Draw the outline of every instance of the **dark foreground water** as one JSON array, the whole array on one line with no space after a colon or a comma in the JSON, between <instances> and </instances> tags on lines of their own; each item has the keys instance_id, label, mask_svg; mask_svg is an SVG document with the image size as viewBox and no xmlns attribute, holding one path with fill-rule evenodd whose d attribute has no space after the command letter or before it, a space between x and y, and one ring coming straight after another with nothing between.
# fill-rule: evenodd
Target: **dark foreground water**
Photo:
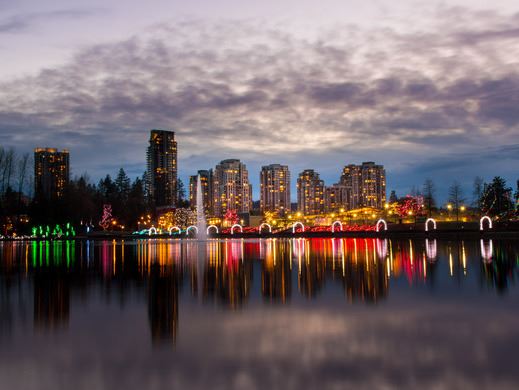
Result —
<instances>
[{"instance_id":1,"label":"dark foreground water","mask_svg":"<svg viewBox=\"0 0 519 390\"><path fill-rule=\"evenodd\" d=\"M72 241L0 243L0 389L223 389L432 388L519 388L519 244L515 241L466 241L343 239L267 239L263 240L181 241L155 240L76 243Z\"/></svg>"}]
</instances>

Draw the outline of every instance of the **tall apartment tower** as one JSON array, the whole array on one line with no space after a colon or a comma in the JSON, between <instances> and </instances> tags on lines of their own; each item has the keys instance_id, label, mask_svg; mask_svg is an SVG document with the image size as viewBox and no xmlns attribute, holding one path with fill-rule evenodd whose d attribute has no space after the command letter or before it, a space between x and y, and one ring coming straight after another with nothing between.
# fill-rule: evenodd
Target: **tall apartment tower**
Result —
<instances>
[{"instance_id":1,"label":"tall apartment tower","mask_svg":"<svg viewBox=\"0 0 519 390\"><path fill-rule=\"evenodd\" d=\"M362 162L362 173L361 177L362 183L362 193L363 205L366 207L372 207L382 209L386 201L386 175L384 167L381 165L377 165L373 162Z\"/></svg>"},{"instance_id":2,"label":"tall apartment tower","mask_svg":"<svg viewBox=\"0 0 519 390\"><path fill-rule=\"evenodd\" d=\"M300 173L297 182L297 190L298 210L306 214L312 215L324 213L324 181L320 179L319 174L312 169L307 169Z\"/></svg>"},{"instance_id":3,"label":"tall apartment tower","mask_svg":"<svg viewBox=\"0 0 519 390\"><path fill-rule=\"evenodd\" d=\"M213 195L212 186L213 177L213 173L212 169L208 170L199 170L197 175L190 176L189 189L189 195L190 205L192 209L196 206L197 192L197 182L199 175L201 180L202 196L203 203L206 214L211 215L213 214L212 199Z\"/></svg>"},{"instance_id":4,"label":"tall apartment tower","mask_svg":"<svg viewBox=\"0 0 519 390\"><path fill-rule=\"evenodd\" d=\"M47 199L47 200L59 198L63 196L65 187L68 185L70 172L69 163L69 152L65 149L60 152L54 148L34 148L34 173L35 195L36 199Z\"/></svg>"},{"instance_id":5,"label":"tall apartment tower","mask_svg":"<svg viewBox=\"0 0 519 390\"><path fill-rule=\"evenodd\" d=\"M341 210L341 209L348 210L349 208L350 201L349 197L350 193L347 188L347 187L339 183L336 183L331 186L325 187L325 212L337 212Z\"/></svg>"},{"instance_id":6,"label":"tall apartment tower","mask_svg":"<svg viewBox=\"0 0 519 390\"><path fill-rule=\"evenodd\" d=\"M270 211L277 212L281 214L290 211L290 173L287 165L272 164L267 166L263 166L260 173L260 208L261 212Z\"/></svg>"},{"instance_id":7,"label":"tall apartment tower","mask_svg":"<svg viewBox=\"0 0 519 390\"><path fill-rule=\"evenodd\" d=\"M174 207L177 203L177 143L175 140L175 134L173 131L159 130L151 130L150 133L149 145L147 151L147 162L146 185L148 195L154 203L156 207Z\"/></svg>"},{"instance_id":8,"label":"tall apartment tower","mask_svg":"<svg viewBox=\"0 0 519 390\"><path fill-rule=\"evenodd\" d=\"M349 195L350 204L348 208L353 209L361 207L366 207L383 208L386 201L386 174L383 165L377 165L373 162L363 162L362 165L348 165L344 167L340 182L340 184L346 187Z\"/></svg>"},{"instance_id":9,"label":"tall apartment tower","mask_svg":"<svg viewBox=\"0 0 519 390\"><path fill-rule=\"evenodd\" d=\"M220 162L215 168L213 176L213 212L215 216L220 217L224 215L229 210L233 210L239 213L247 213L251 210L252 191L252 187L249 181L247 167L237 159L228 159Z\"/></svg>"}]
</instances>

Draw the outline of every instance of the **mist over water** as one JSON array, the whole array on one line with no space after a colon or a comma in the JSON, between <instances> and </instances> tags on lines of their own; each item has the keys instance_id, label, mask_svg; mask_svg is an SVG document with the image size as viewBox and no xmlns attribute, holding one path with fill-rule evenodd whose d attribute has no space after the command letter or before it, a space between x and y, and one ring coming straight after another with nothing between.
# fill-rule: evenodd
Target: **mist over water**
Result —
<instances>
[{"instance_id":1,"label":"mist over water","mask_svg":"<svg viewBox=\"0 0 519 390\"><path fill-rule=\"evenodd\" d=\"M515 363L519 349L519 291L518 286L519 246L516 241L471 241L346 239L313 239L193 240L75 241L0 242L0 389L111 388L349 388L406 388L429 387L458 388L513 388L519 377Z\"/></svg>"}]
</instances>

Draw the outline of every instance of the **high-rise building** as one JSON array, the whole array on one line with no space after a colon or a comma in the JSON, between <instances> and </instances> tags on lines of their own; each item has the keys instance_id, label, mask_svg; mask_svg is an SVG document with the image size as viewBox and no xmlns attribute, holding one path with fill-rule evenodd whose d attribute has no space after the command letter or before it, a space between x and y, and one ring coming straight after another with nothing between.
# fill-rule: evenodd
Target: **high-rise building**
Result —
<instances>
[{"instance_id":1,"label":"high-rise building","mask_svg":"<svg viewBox=\"0 0 519 390\"><path fill-rule=\"evenodd\" d=\"M267 166L263 166L260 173L260 209L262 212L269 211L277 212L281 214L290 211L290 173L287 165L272 164Z\"/></svg>"},{"instance_id":2,"label":"high-rise building","mask_svg":"<svg viewBox=\"0 0 519 390\"><path fill-rule=\"evenodd\" d=\"M171 207L176 206L177 200L177 143L175 140L175 134L173 131L159 130L151 130L150 134L149 145L147 152L147 162L146 187L148 195L154 203L156 207Z\"/></svg>"},{"instance_id":3,"label":"high-rise building","mask_svg":"<svg viewBox=\"0 0 519 390\"><path fill-rule=\"evenodd\" d=\"M348 210L350 202L349 197L350 192L348 190L346 186L345 186L338 183L331 186L325 187L325 197L324 195L325 203L325 212L337 212L342 210L340 209Z\"/></svg>"},{"instance_id":4,"label":"high-rise building","mask_svg":"<svg viewBox=\"0 0 519 390\"><path fill-rule=\"evenodd\" d=\"M361 166L352 164L351 164L344 167L340 180L339 184L345 187L348 194L349 203L344 207L349 210L358 208L362 206L361 192L361 176L362 178L361 170Z\"/></svg>"},{"instance_id":5,"label":"high-rise building","mask_svg":"<svg viewBox=\"0 0 519 390\"><path fill-rule=\"evenodd\" d=\"M247 213L251 210L252 187L249 181L246 166L237 159L228 159L220 162L216 167L214 171L212 188L213 192L213 198L212 202L214 216L221 217L229 210L233 210L239 213Z\"/></svg>"},{"instance_id":6,"label":"high-rise building","mask_svg":"<svg viewBox=\"0 0 519 390\"><path fill-rule=\"evenodd\" d=\"M65 187L68 185L70 172L69 165L69 152L65 149L60 152L54 148L35 148L34 153L34 159L35 197L49 200L59 198L63 196Z\"/></svg>"},{"instance_id":7,"label":"high-rise building","mask_svg":"<svg viewBox=\"0 0 519 390\"><path fill-rule=\"evenodd\" d=\"M346 187L349 194L349 202L348 209L353 209L361 207L366 207L383 208L386 201L386 176L384 167L381 165L377 165L373 162L363 162L362 165L348 165L344 167L340 182L340 184Z\"/></svg>"},{"instance_id":8,"label":"high-rise building","mask_svg":"<svg viewBox=\"0 0 519 390\"><path fill-rule=\"evenodd\" d=\"M196 206L197 192L197 181L199 176L201 180L202 198L205 212L210 215L214 214L213 213L212 206L212 187L213 173L212 169L208 170L199 170L197 175L190 176L189 189L189 193L190 205L192 209Z\"/></svg>"},{"instance_id":9,"label":"high-rise building","mask_svg":"<svg viewBox=\"0 0 519 390\"><path fill-rule=\"evenodd\" d=\"M320 214L324 212L324 181L320 179L319 174L312 169L307 169L300 173L297 182L298 210L308 215Z\"/></svg>"}]
</instances>

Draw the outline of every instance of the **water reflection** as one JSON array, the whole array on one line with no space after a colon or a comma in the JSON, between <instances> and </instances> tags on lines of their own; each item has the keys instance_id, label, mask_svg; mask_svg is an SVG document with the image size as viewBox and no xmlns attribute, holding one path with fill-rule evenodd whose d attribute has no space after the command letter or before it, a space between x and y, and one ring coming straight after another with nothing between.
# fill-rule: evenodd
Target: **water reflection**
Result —
<instances>
[{"instance_id":1,"label":"water reflection","mask_svg":"<svg viewBox=\"0 0 519 390\"><path fill-rule=\"evenodd\" d=\"M17 318L26 323L31 290L32 296L33 325L35 329L65 328L77 301L72 296L88 297L88 290L94 288L102 292L106 300L116 299L123 306L134 293L146 298L150 333L153 343L176 343L179 326L179 314L183 296L193 298L194 302L234 310L244 308L254 296L261 296L265 303L287 304L294 299L316 299L325 291L342 290L347 302L375 303L388 298L393 280L400 285L402 280L410 288L426 284L433 290L450 285L449 279L460 289L474 290L473 280L480 290L506 292L515 282L519 258L517 245L512 242L472 241L438 242L434 240L402 240L346 238L342 239L298 239L233 240L210 240L206 242L169 240L109 241L77 243L73 241L5 242L0 245L1 263L0 267L1 333L9 332ZM15 309L16 302L22 307L19 311Z\"/></svg>"}]
</instances>

